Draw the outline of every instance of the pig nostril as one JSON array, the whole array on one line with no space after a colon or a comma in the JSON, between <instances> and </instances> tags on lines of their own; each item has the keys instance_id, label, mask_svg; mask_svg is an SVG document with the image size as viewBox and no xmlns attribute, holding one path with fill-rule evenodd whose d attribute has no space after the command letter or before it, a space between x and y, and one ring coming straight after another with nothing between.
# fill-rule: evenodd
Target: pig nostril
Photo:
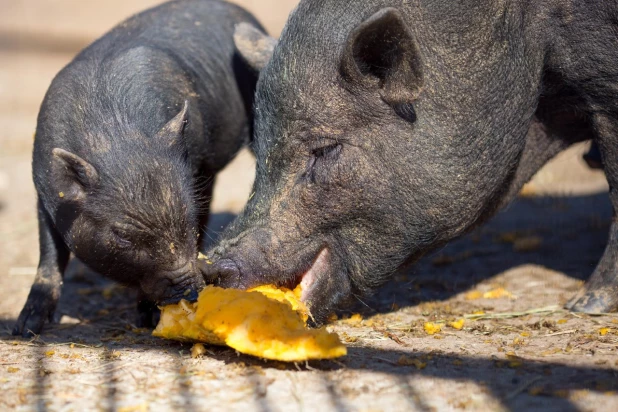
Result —
<instances>
[{"instance_id":1,"label":"pig nostril","mask_svg":"<svg viewBox=\"0 0 618 412\"><path fill-rule=\"evenodd\" d=\"M240 279L240 271L236 263L230 259L223 259L210 264L204 261L199 261L199 266L204 278L205 282L209 284L218 283L230 287L238 286Z\"/></svg>"}]
</instances>

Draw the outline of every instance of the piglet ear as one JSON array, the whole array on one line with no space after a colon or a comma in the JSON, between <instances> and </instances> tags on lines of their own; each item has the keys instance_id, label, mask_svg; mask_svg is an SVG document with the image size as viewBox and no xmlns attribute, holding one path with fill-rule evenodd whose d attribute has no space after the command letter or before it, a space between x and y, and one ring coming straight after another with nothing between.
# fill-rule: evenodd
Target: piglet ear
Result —
<instances>
[{"instance_id":1,"label":"piglet ear","mask_svg":"<svg viewBox=\"0 0 618 412\"><path fill-rule=\"evenodd\" d=\"M171 147L183 141L185 128L189 120L189 104L188 100L185 100L182 108L179 113L166 124L157 132L156 139L167 140L169 147Z\"/></svg>"},{"instance_id":2,"label":"piglet ear","mask_svg":"<svg viewBox=\"0 0 618 412\"><path fill-rule=\"evenodd\" d=\"M266 65L272 56L277 40L269 36L254 26L245 22L236 25L234 36L234 40L236 48L239 53L246 62L250 66L257 71L261 71Z\"/></svg>"},{"instance_id":3,"label":"piglet ear","mask_svg":"<svg viewBox=\"0 0 618 412\"><path fill-rule=\"evenodd\" d=\"M52 151L52 177L56 187L59 189L58 196L64 200L77 201L84 199L89 191L91 191L97 184L99 180L99 176L95 168L89 163L75 154L60 148L54 148Z\"/></svg>"},{"instance_id":4,"label":"piglet ear","mask_svg":"<svg viewBox=\"0 0 618 412\"><path fill-rule=\"evenodd\" d=\"M396 109L412 103L419 96L423 83L423 76L420 52L417 43L397 9L393 8L383 8L363 22L352 31L348 37L340 64L340 73L347 83L352 89L365 88L378 90L383 100Z\"/></svg>"}]
</instances>

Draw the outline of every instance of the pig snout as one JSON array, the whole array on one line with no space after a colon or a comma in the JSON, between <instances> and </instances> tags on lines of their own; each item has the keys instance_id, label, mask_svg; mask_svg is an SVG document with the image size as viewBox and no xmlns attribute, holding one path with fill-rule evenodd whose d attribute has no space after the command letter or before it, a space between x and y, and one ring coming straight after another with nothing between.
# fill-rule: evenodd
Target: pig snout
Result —
<instances>
[{"instance_id":1,"label":"pig snout","mask_svg":"<svg viewBox=\"0 0 618 412\"><path fill-rule=\"evenodd\" d=\"M250 219L256 214L247 214L239 216L227 236L219 240L218 244L206 252L203 259L198 259L198 265L206 283L226 288L247 289L264 285L271 285L293 289L301 287L301 299L307 306L316 325L322 323L338 305L351 297L354 286L352 269L357 267L355 262L336 239L317 236L303 236L301 232L291 231L289 221L279 220L269 220L256 224Z\"/></svg>"},{"instance_id":2,"label":"pig snout","mask_svg":"<svg viewBox=\"0 0 618 412\"><path fill-rule=\"evenodd\" d=\"M269 275L273 275L279 272L273 266L269 255L274 247L272 235L269 231L258 229L250 232L243 232L239 235L230 239L220 241L219 245L208 252L205 259L198 259L198 266L206 283L226 288L245 289L268 283L277 283L272 279L266 279Z\"/></svg>"},{"instance_id":3,"label":"pig snout","mask_svg":"<svg viewBox=\"0 0 618 412\"><path fill-rule=\"evenodd\" d=\"M176 303L183 299L190 301L197 301L198 293L205 285L204 279L201 274L195 262L190 262L179 267L168 271L164 271L161 275L152 277L142 282L141 287L145 294L151 299L161 305L167 305Z\"/></svg>"},{"instance_id":4,"label":"pig snout","mask_svg":"<svg viewBox=\"0 0 618 412\"><path fill-rule=\"evenodd\" d=\"M207 284L215 284L218 286L230 288L236 288L240 287L241 273L239 266L231 259L227 259L223 258L214 262L207 260L199 260L198 265L204 279Z\"/></svg>"},{"instance_id":5,"label":"pig snout","mask_svg":"<svg viewBox=\"0 0 618 412\"><path fill-rule=\"evenodd\" d=\"M278 247L274 249L272 242L266 250L273 249L269 256L257 247L252 237L245 237L240 244L226 248L220 247L213 250L208 258L197 262L206 283L226 288L247 289L262 285L270 284L291 289L301 286L302 290L301 300L306 303L316 324L323 322L336 306L350 296L352 286L344 264L327 244L319 244L298 250L294 248L286 249L275 243Z\"/></svg>"}]
</instances>

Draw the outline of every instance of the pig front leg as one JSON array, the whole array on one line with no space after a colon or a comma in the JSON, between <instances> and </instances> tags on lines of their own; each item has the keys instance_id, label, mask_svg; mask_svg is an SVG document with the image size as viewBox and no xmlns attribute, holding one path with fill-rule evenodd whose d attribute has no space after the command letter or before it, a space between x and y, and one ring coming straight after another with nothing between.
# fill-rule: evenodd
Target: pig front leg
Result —
<instances>
[{"instance_id":1,"label":"pig front leg","mask_svg":"<svg viewBox=\"0 0 618 412\"><path fill-rule=\"evenodd\" d=\"M588 152L584 155L584 159L588 166L592 169L603 169L601 154L597 144L593 142Z\"/></svg>"},{"instance_id":2,"label":"pig front leg","mask_svg":"<svg viewBox=\"0 0 618 412\"><path fill-rule=\"evenodd\" d=\"M141 328L154 328L157 324L160 318L160 311L156 303L150 300L140 291L138 295L137 303L138 317L137 322L137 326Z\"/></svg>"},{"instance_id":3,"label":"pig front leg","mask_svg":"<svg viewBox=\"0 0 618 412\"><path fill-rule=\"evenodd\" d=\"M608 243L601 259L590 278L579 293L565 306L573 312L602 313L618 310L618 119L613 119L606 115L595 115L595 128L598 134L597 142L601 157L603 166L610 188L609 194L613 209L613 214Z\"/></svg>"},{"instance_id":4,"label":"pig front leg","mask_svg":"<svg viewBox=\"0 0 618 412\"><path fill-rule=\"evenodd\" d=\"M12 331L13 335L20 335L27 337L40 333L46 321L53 321L55 310L60 296L63 278L63 274L69 259L70 253L60 235L55 228L41 201L39 199L38 208L40 255L40 260L35 279L26 302Z\"/></svg>"}]
</instances>

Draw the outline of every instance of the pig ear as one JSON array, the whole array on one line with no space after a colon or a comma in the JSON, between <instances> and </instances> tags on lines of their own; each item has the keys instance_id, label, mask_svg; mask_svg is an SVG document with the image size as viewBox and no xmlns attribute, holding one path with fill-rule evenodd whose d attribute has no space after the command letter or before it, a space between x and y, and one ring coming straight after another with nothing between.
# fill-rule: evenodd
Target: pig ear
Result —
<instances>
[{"instance_id":1,"label":"pig ear","mask_svg":"<svg viewBox=\"0 0 618 412\"><path fill-rule=\"evenodd\" d=\"M408 29L398 10L394 8L384 8L373 15L363 22L349 35L341 61L340 70L344 79L354 87L367 87L373 89L378 89L383 100L397 110L401 110L411 104L419 96L423 83L423 76L419 49L413 35Z\"/></svg>"},{"instance_id":2,"label":"pig ear","mask_svg":"<svg viewBox=\"0 0 618 412\"><path fill-rule=\"evenodd\" d=\"M169 148L170 147L174 146L182 141L184 137L184 131L189 119L189 104L188 100L185 100L182 108L179 113L160 129L155 137L157 139L167 139Z\"/></svg>"},{"instance_id":3,"label":"pig ear","mask_svg":"<svg viewBox=\"0 0 618 412\"><path fill-rule=\"evenodd\" d=\"M52 151L52 177L59 191L58 196L64 200L77 201L86 197L87 193L95 187L99 180L99 175L94 167L80 157L70 152L60 148L54 148Z\"/></svg>"},{"instance_id":4,"label":"pig ear","mask_svg":"<svg viewBox=\"0 0 618 412\"><path fill-rule=\"evenodd\" d=\"M264 33L254 26L245 22L236 25L234 36L235 45L237 50L242 57L254 70L259 71L263 69L271 58L274 49L278 41Z\"/></svg>"}]
</instances>

